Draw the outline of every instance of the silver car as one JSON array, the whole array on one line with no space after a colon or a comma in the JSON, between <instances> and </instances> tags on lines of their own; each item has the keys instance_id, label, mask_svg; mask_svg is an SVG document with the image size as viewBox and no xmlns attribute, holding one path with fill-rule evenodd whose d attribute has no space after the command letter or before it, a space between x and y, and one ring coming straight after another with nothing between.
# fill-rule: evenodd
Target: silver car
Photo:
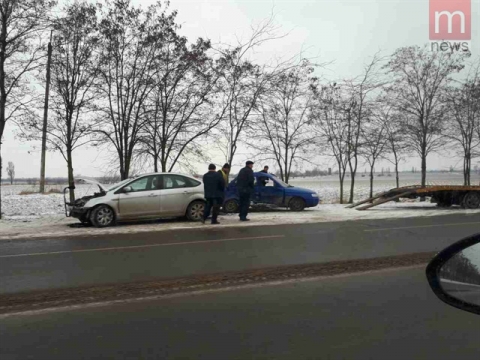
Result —
<instances>
[{"instance_id":1,"label":"silver car","mask_svg":"<svg viewBox=\"0 0 480 360\"><path fill-rule=\"evenodd\" d=\"M109 188L97 183L100 191L91 196L87 196L77 200L72 204L66 202L66 206L69 211L66 215L77 218L83 223L89 223L97 227L104 227L113 225L118 221L143 220L167 217L176 217L185 216L192 221L200 221L203 215L205 204L203 182L187 175L171 173L154 173L144 175L131 179L125 180Z\"/></svg>"}]
</instances>

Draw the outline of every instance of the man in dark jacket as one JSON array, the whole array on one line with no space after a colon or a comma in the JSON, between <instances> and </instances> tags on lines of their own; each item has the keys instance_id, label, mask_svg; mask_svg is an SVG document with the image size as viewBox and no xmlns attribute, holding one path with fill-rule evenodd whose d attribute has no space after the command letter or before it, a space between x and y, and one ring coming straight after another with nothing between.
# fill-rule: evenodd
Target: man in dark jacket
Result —
<instances>
[{"instance_id":1,"label":"man in dark jacket","mask_svg":"<svg viewBox=\"0 0 480 360\"><path fill-rule=\"evenodd\" d=\"M254 177L252 168L254 163L251 161L247 161L245 167L241 169L237 177L237 185L236 183L239 199L239 213L240 221L249 221L247 217L250 204L250 198L254 191Z\"/></svg>"},{"instance_id":2,"label":"man in dark jacket","mask_svg":"<svg viewBox=\"0 0 480 360\"><path fill-rule=\"evenodd\" d=\"M225 192L227 188L229 183L228 178L230 170L230 164L226 163L225 163L222 168L217 172L221 174L224 180L225 186ZM222 199L222 203L223 205L224 198ZM225 211L223 208L223 212L225 213Z\"/></svg>"},{"instance_id":3,"label":"man in dark jacket","mask_svg":"<svg viewBox=\"0 0 480 360\"><path fill-rule=\"evenodd\" d=\"M205 221L209 216L212 210L212 217L211 224L220 224L217 220L218 215L220 207L223 202L224 195L225 185L223 177L220 173L216 172L216 167L214 164L210 164L208 169L210 170L203 176L204 190L204 194L206 202L203 219L202 222L205 223Z\"/></svg>"},{"instance_id":4,"label":"man in dark jacket","mask_svg":"<svg viewBox=\"0 0 480 360\"><path fill-rule=\"evenodd\" d=\"M266 186L266 185L268 181L268 177L260 177L259 180L261 186ZM268 174L269 167L268 166L264 166L264 169L260 171L260 172Z\"/></svg>"}]
</instances>

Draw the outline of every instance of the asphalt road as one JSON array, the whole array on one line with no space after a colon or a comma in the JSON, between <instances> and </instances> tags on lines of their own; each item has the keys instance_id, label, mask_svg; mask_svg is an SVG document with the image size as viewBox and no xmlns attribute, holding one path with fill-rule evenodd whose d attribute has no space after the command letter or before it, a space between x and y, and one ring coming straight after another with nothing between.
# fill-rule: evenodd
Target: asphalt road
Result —
<instances>
[{"instance_id":1,"label":"asphalt road","mask_svg":"<svg viewBox=\"0 0 480 360\"><path fill-rule=\"evenodd\" d=\"M1 360L28 359L44 360L111 359L205 359L211 360L248 359L336 359L362 360L449 359L476 360L480 358L478 335L480 331L480 317L450 307L437 300L428 287L423 268L386 271L291 283L125 303L28 315L0 317L0 356Z\"/></svg>"},{"instance_id":2,"label":"asphalt road","mask_svg":"<svg viewBox=\"0 0 480 360\"><path fill-rule=\"evenodd\" d=\"M476 215L443 215L445 216L388 220L372 220L276 226L234 228L230 227L167 231L148 233L45 239L0 241L0 293L12 293L31 290L138 281L257 268L272 266L324 262L378 257L439 250L463 237L480 231L480 218Z\"/></svg>"}]
</instances>

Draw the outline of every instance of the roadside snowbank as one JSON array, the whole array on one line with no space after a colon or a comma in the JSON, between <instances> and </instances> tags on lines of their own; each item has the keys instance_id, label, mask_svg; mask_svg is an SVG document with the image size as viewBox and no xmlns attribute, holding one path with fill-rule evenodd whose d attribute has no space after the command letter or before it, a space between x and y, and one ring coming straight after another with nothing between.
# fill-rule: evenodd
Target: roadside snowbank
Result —
<instances>
[{"instance_id":1,"label":"roadside snowbank","mask_svg":"<svg viewBox=\"0 0 480 360\"><path fill-rule=\"evenodd\" d=\"M436 208L435 204L412 202L403 202L401 203L389 203L364 211L360 211L353 209L346 209L345 205L327 204L300 212L293 212L286 210L274 210L263 212L252 212L249 216L252 221L245 223L239 222L236 214L220 216L221 225L215 226L208 224L193 223L181 220L162 220L145 223L125 224L109 228L99 229L91 227L79 227L78 220L56 215L47 216L39 218L20 216L10 216L5 220L0 220L0 240L17 239L24 238L57 237L73 235L82 236L90 236L106 234L123 234L180 229L226 227L261 226L271 225L345 221L379 219L438 216L452 214L480 214L480 210L465 210L457 208L445 209Z\"/></svg>"}]
</instances>

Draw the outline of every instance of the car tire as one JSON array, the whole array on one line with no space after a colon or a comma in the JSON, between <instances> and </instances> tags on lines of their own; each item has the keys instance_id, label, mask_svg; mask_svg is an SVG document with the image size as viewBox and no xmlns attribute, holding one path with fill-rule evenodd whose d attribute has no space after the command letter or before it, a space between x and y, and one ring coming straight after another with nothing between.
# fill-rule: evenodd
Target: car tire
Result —
<instances>
[{"instance_id":1,"label":"car tire","mask_svg":"<svg viewBox=\"0 0 480 360\"><path fill-rule=\"evenodd\" d=\"M239 205L237 200L235 199L228 199L223 205L223 210L227 213L237 213L239 210Z\"/></svg>"},{"instance_id":2,"label":"car tire","mask_svg":"<svg viewBox=\"0 0 480 360\"><path fill-rule=\"evenodd\" d=\"M111 226L115 224L115 214L112 208L106 205L100 205L92 210L90 216L90 221L93 226L101 228Z\"/></svg>"},{"instance_id":3,"label":"car tire","mask_svg":"<svg viewBox=\"0 0 480 360\"><path fill-rule=\"evenodd\" d=\"M480 197L478 193L476 192L468 192L464 197L462 201L462 207L466 209L476 209L480 207Z\"/></svg>"},{"instance_id":4,"label":"car tire","mask_svg":"<svg viewBox=\"0 0 480 360\"><path fill-rule=\"evenodd\" d=\"M186 216L189 221L201 221L203 217L205 206L205 202L201 201L192 201L194 202L190 203L187 209Z\"/></svg>"},{"instance_id":5,"label":"car tire","mask_svg":"<svg viewBox=\"0 0 480 360\"><path fill-rule=\"evenodd\" d=\"M289 203L289 209L292 211L302 211L304 210L306 205L304 200L300 198L296 197L294 198L292 198Z\"/></svg>"}]
</instances>

